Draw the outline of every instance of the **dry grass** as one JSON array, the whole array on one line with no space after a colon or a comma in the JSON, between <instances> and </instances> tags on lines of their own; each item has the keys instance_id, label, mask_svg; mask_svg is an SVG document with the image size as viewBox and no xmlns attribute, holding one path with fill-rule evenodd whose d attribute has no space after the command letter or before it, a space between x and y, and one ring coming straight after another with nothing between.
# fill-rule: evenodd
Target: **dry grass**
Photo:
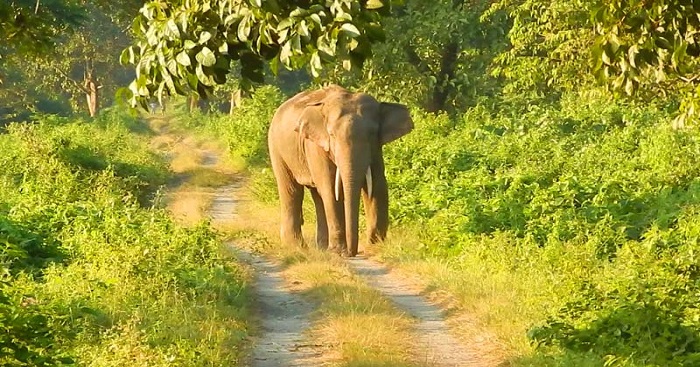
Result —
<instances>
[{"instance_id":1,"label":"dry grass","mask_svg":"<svg viewBox=\"0 0 700 367\"><path fill-rule=\"evenodd\" d=\"M353 367L366 366L393 366L397 367L418 366L413 360L412 330L414 319L399 311L385 298L352 272L344 260L333 254L310 247L305 249L284 246L277 241L279 230L279 209L276 205L263 203L250 199L247 188L241 191L242 203L239 207L239 219L223 224L219 228L237 239L237 243L276 259L285 267L284 276L289 287L314 301L318 307L312 328L308 333L309 343L325 345L328 349L326 356L328 365ZM314 228L313 218L307 218L303 231L307 236L307 243L312 243Z\"/></svg>"},{"instance_id":2,"label":"dry grass","mask_svg":"<svg viewBox=\"0 0 700 367\"><path fill-rule=\"evenodd\" d=\"M235 180L236 171L228 160L219 158L223 150L219 143L191 136L184 137L170 122L170 118L166 117L154 117L148 120L152 131L159 133L150 142L151 149L164 153L169 158L171 171L176 174L177 186L166 198L166 205L178 222L187 225L193 225L207 218L206 213L212 202L214 193L212 189L230 184Z\"/></svg>"},{"instance_id":3,"label":"dry grass","mask_svg":"<svg viewBox=\"0 0 700 367\"><path fill-rule=\"evenodd\" d=\"M376 290L367 285L362 279L352 273L344 261L335 255L313 249L303 250L277 247L273 251L274 255L284 263L288 264L284 276L293 289L304 294L318 304L317 317L308 336L315 342L322 342L329 346L330 352L328 356L332 365L341 366L417 366L412 360L413 347L411 340L413 320L398 310Z\"/></svg>"},{"instance_id":4,"label":"dry grass","mask_svg":"<svg viewBox=\"0 0 700 367\"><path fill-rule=\"evenodd\" d=\"M200 222L206 218L206 211L211 204L212 198L212 193L207 191L200 190L196 191L188 188L182 188L174 191L166 197L167 207L172 214L173 218L183 225L191 226Z\"/></svg>"},{"instance_id":5,"label":"dry grass","mask_svg":"<svg viewBox=\"0 0 700 367\"><path fill-rule=\"evenodd\" d=\"M411 250L419 247L415 228L394 229L388 240L374 249L374 255L391 266L393 272L397 273L423 291L427 297L447 311L447 321L452 331L465 343L483 349L483 354L500 366L511 357L531 351L532 347L525 337L529 324L522 322L530 318L522 316L525 308L517 303L517 294L522 286L523 280L493 277L495 270L479 264L479 259L473 259L466 265L457 266L444 260L413 255L416 251Z\"/></svg>"}]
</instances>

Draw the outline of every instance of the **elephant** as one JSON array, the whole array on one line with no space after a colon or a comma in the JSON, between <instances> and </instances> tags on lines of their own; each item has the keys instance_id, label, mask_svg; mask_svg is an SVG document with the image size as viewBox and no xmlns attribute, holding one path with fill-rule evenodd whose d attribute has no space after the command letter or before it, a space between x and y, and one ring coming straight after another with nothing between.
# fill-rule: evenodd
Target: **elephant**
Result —
<instances>
[{"instance_id":1,"label":"elephant","mask_svg":"<svg viewBox=\"0 0 700 367\"><path fill-rule=\"evenodd\" d=\"M358 252L358 228L360 195L364 203L368 243L376 243L385 239L388 227L388 190L382 149L383 145L393 141L412 131L414 124L407 106L398 103L380 102L368 94L351 92L337 85L332 85L319 89L302 92L285 101L275 112L268 131L268 145L272 170L276 180L280 202L281 216L280 236L283 243L305 246L301 231L304 188L309 190L314 203L317 218L316 229L316 247L338 252L342 256L356 256Z\"/></svg>"}]
</instances>

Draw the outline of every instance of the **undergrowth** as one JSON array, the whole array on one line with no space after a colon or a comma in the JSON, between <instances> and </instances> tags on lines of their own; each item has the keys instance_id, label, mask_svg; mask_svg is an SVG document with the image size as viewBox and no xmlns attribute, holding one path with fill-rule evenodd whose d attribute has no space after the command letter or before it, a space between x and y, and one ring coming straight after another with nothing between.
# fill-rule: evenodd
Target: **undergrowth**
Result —
<instances>
[{"instance_id":1,"label":"undergrowth","mask_svg":"<svg viewBox=\"0 0 700 367\"><path fill-rule=\"evenodd\" d=\"M495 331L510 349L510 363L519 366L693 366L700 364L700 312L696 302L700 286L698 247L700 235L700 135L696 130L672 130L668 113L652 106L615 101L599 91L568 93L556 105L478 105L456 119L412 109L416 128L411 134L385 147L393 226L403 228L402 241L390 241L380 249L385 260L413 269L434 286L449 291L463 308L476 315L480 322ZM276 200L274 180L267 166L264 133L282 96L270 88L254 97L249 109L240 111L235 119L212 117L197 126L227 138L233 154L244 160L253 176L253 188L259 200L270 204Z\"/></svg>"},{"instance_id":2,"label":"undergrowth","mask_svg":"<svg viewBox=\"0 0 700 367\"><path fill-rule=\"evenodd\" d=\"M170 219L167 212L151 204L158 199L158 189L169 177L165 163L147 149L148 128L135 116L113 108L94 121L76 121L55 117L42 117L30 123L10 125L0 139L0 292L0 366L21 366L87 365L92 366L219 366L236 364L240 357L242 340L246 335L246 289L242 271L229 259L221 255L220 240L205 224L189 229L178 226Z\"/></svg>"}]
</instances>

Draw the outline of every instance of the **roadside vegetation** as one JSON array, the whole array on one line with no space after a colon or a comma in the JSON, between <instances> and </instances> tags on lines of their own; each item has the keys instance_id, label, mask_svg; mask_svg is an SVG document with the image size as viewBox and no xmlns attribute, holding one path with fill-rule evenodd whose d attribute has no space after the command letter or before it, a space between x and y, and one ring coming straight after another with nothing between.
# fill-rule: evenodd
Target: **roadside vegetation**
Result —
<instances>
[{"instance_id":1,"label":"roadside vegetation","mask_svg":"<svg viewBox=\"0 0 700 367\"><path fill-rule=\"evenodd\" d=\"M0 235L3 245L0 254L0 346L0 364L10 366L90 365L95 366L204 366L236 364L241 356L243 341L247 334L246 313L247 292L244 274L237 264L222 255L220 239L204 224L188 229L176 225L165 210L153 206L160 200L159 189L171 177L162 158L148 150L149 129L137 116L111 109L92 121L52 117L39 118L31 124L11 124L0 138Z\"/></svg>"},{"instance_id":2,"label":"roadside vegetation","mask_svg":"<svg viewBox=\"0 0 700 367\"><path fill-rule=\"evenodd\" d=\"M426 287L448 293L457 310L475 315L478 326L496 333L515 366L596 366L606 363L623 366L692 365L698 356L695 341L697 325L694 297L700 285L695 275L698 210L700 168L694 158L700 151L700 135L694 130L675 130L671 126L672 115L654 106L613 100L604 91L594 89L564 95L557 105L527 108L517 105L500 105L497 112L487 105L474 106L461 116L433 115L414 108L415 131L385 148L390 185L392 226L389 242L369 250L408 274L416 274ZM280 91L265 86L232 117L213 115L190 120L190 127L224 138L231 154L246 162L256 200L268 208L267 216L276 215L274 178L267 167L264 130L281 98ZM270 220L261 226L273 237L277 228ZM313 218L313 211L307 205L306 218ZM457 330L467 338L470 330Z\"/></svg>"}]
</instances>

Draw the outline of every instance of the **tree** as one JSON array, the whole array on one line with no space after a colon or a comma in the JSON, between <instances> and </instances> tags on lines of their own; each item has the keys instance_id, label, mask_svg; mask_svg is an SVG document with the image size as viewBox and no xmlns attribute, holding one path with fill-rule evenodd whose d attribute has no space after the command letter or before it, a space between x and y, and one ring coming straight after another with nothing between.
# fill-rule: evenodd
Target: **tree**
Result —
<instances>
[{"instance_id":1,"label":"tree","mask_svg":"<svg viewBox=\"0 0 700 367\"><path fill-rule=\"evenodd\" d=\"M133 96L132 102L145 106L150 98L159 98L164 94L194 94L207 97L215 85L225 83L234 62L240 66L240 86L248 90L253 84L263 82L264 61L269 62L271 70L276 73L281 65L289 69L296 69L308 64L313 75L318 75L324 63L341 60L346 68L362 65L365 59L371 56L371 43L382 40L384 34L379 22L381 15L390 12L390 0L292 0L288 1L236 0L172 1L152 0L144 5L134 23L134 29L137 39L136 44L123 51L121 62L136 65L136 79L130 86Z\"/></svg>"},{"instance_id":2,"label":"tree","mask_svg":"<svg viewBox=\"0 0 700 367\"><path fill-rule=\"evenodd\" d=\"M696 116L700 105L700 2L694 1L647 0L614 0L597 3L590 9L597 37L593 49L594 69L600 80L609 83L612 89L622 91L629 95L640 89L652 90L654 95L673 93L680 93L685 96L682 111L675 123L682 125L688 117Z\"/></svg>"},{"instance_id":3,"label":"tree","mask_svg":"<svg viewBox=\"0 0 700 367\"><path fill-rule=\"evenodd\" d=\"M98 5L86 5L86 19L91 20L75 28L74 31L62 38L65 46L54 50L54 57L38 61L35 76L43 79L45 87L58 86L64 90L69 91L74 106L86 106L90 116L94 117L98 112L105 96L113 95L117 88L127 84L134 75L119 64L118 60L121 50L129 45L130 39L127 33L128 25L128 16L118 16L110 7L103 7ZM133 10L132 16L137 12Z\"/></svg>"},{"instance_id":4,"label":"tree","mask_svg":"<svg viewBox=\"0 0 700 367\"><path fill-rule=\"evenodd\" d=\"M402 6L394 7L392 16L384 22L387 38L391 41L376 45L372 58L360 76L343 72L339 67L329 73L330 79L341 80L345 84L357 86L388 99L397 98L405 102L422 106L429 111L457 111L473 103L477 97L495 93L497 86L496 80L488 75L492 59L506 44L505 35L508 26L505 17L496 15L488 22L480 22L480 17L491 1L481 0L438 0L434 1L406 0Z\"/></svg>"},{"instance_id":5,"label":"tree","mask_svg":"<svg viewBox=\"0 0 700 367\"><path fill-rule=\"evenodd\" d=\"M81 23L72 23L70 27L61 27L61 33L56 32L52 34L51 44L60 44L60 47L43 47L35 45L35 49L23 53L15 52L6 56L4 66L0 70L11 77L0 90L0 95L13 102L15 111L26 109L36 109L41 100L51 99L55 100L68 99L74 110L84 105L91 117L96 115L103 100L102 95L112 95L117 88L128 83L133 77L126 68L121 67L117 61L121 50L129 45L130 41L127 32L131 20L137 13L138 8L135 1L79 0L50 1L38 2L34 0L33 5L39 4L39 8L47 7L51 4L56 7L70 7L76 14L80 14Z\"/></svg>"},{"instance_id":6,"label":"tree","mask_svg":"<svg viewBox=\"0 0 700 367\"><path fill-rule=\"evenodd\" d=\"M4 59L7 55L17 53L26 54L31 53L35 54L45 52L52 48L56 39L62 35L68 30L80 24L84 20L82 9L74 2L58 0L12 0L0 2L0 39L4 40L0 48L0 59Z\"/></svg>"},{"instance_id":7,"label":"tree","mask_svg":"<svg viewBox=\"0 0 700 367\"><path fill-rule=\"evenodd\" d=\"M499 0L482 16L486 21L503 10L507 13L511 23L507 34L509 46L496 57L492 73L505 79L504 95L520 97L526 95L528 99L535 98L557 98L561 92L593 84L596 80L591 76L590 61L590 47L593 43L594 35L589 18L588 0Z\"/></svg>"}]
</instances>

